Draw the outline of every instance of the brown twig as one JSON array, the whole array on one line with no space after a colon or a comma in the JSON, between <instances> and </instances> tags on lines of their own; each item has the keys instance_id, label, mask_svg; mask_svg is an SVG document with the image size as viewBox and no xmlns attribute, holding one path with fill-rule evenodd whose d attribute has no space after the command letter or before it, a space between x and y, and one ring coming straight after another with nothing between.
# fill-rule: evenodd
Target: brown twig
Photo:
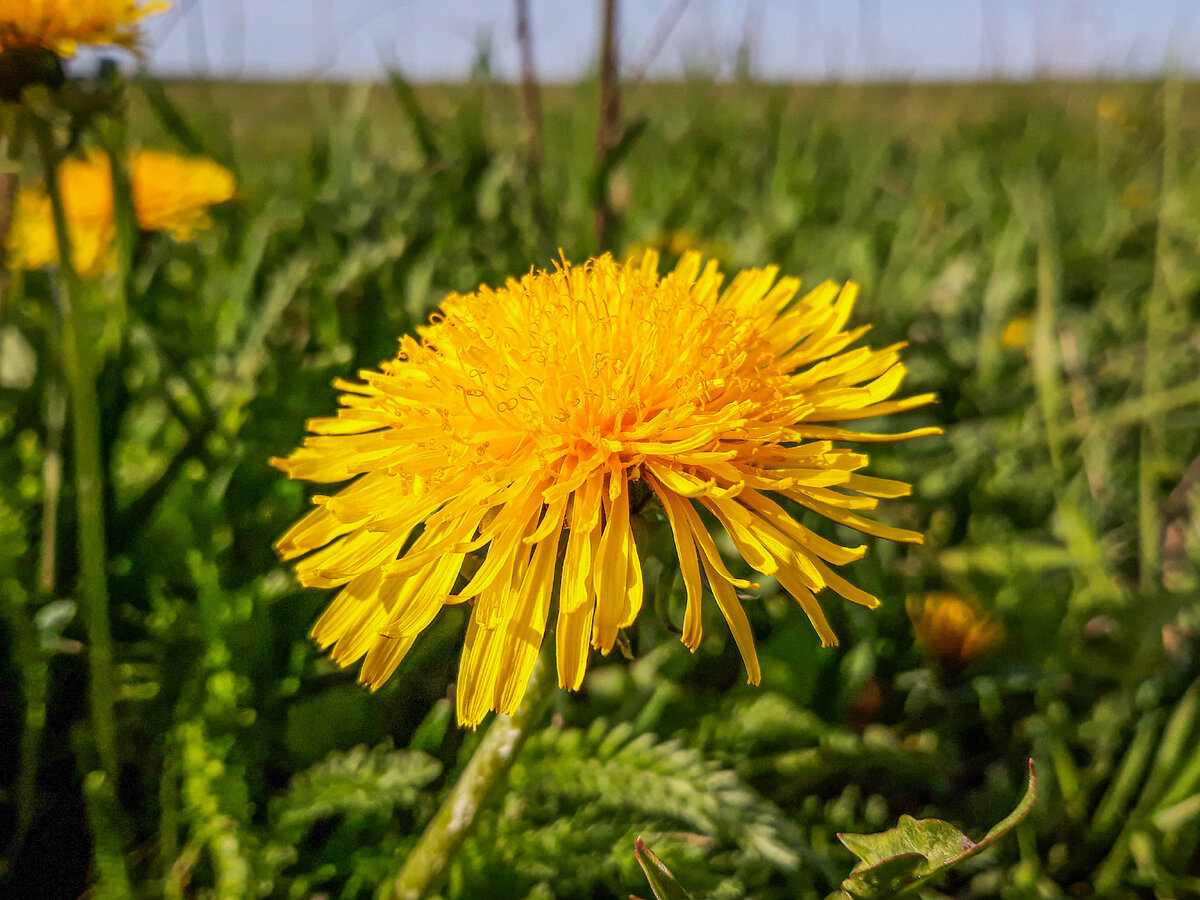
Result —
<instances>
[{"instance_id":1,"label":"brown twig","mask_svg":"<svg viewBox=\"0 0 1200 900\"><path fill-rule=\"evenodd\" d=\"M528 0L516 0L516 33L520 56L521 82L526 130L526 177L531 200L533 217L545 252L553 252L553 230L542 190L541 177L545 154L543 130L543 118L539 85L536 74Z\"/></svg>"},{"instance_id":2,"label":"brown twig","mask_svg":"<svg viewBox=\"0 0 1200 900\"><path fill-rule=\"evenodd\" d=\"M0 248L4 247L11 222L12 215L18 184L17 174L10 172L0 173ZM4 297L7 292L8 273L6 265L0 265L0 311L3 307Z\"/></svg>"},{"instance_id":3,"label":"brown twig","mask_svg":"<svg viewBox=\"0 0 1200 900\"><path fill-rule=\"evenodd\" d=\"M521 82L525 114L527 164L530 172L539 172L544 161L544 147L540 91L536 76L528 0L516 0L516 32L520 56Z\"/></svg>"},{"instance_id":4,"label":"brown twig","mask_svg":"<svg viewBox=\"0 0 1200 900\"><path fill-rule=\"evenodd\" d=\"M609 244L613 212L609 194L610 156L621 142L620 111L620 88L618 74L616 26L617 22L617 0L603 0L603 19L600 61L600 118L597 136L597 153L596 162L598 182L595 189L594 204L595 233L598 249L603 251Z\"/></svg>"},{"instance_id":5,"label":"brown twig","mask_svg":"<svg viewBox=\"0 0 1200 900\"><path fill-rule=\"evenodd\" d=\"M66 407L62 384L54 373L48 380L46 390L46 442L47 448L43 463L43 508L38 566L38 590L45 598L51 598L56 588L58 508L63 474L62 442L65 423Z\"/></svg>"},{"instance_id":6,"label":"brown twig","mask_svg":"<svg viewBox=\"0 0 1200 900\"><path fill-rule=\"evenodd\" d=\"M690 0L675 0L674 4L663 13L641 57L640 64L634 68L632 75L627 79L627 83L634 86L639 85L647 76L649 70L661 52L689 4Z\"/></svg>"}]
</instances>

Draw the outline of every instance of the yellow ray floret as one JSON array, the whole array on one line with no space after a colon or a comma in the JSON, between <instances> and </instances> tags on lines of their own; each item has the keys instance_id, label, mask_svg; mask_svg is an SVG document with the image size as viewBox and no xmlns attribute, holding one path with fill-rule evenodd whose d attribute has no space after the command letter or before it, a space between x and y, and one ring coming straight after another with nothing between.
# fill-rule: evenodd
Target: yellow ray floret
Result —
<instances>
[{"instance_id":1,"label":"yellow ray floret","mask_svg":"<svg viewBox=\"0 0 1200 900\"><path fill-rule=\"evenodd\" d=\"M136 49L139 39L139 23L145 17L169 8L169 3L155 0L0 0L0 50L26 46L39 46L52 50L62 56L72 56L78 44L119 45Z\"/></svg>"},{"instance_id":2,"label":"yellow ray floret","mask_svg":"<svg viewBox=\"0 0 1200 900\"><path fill-rule=\"evenodd\" d=\"M703 508L724 528L748 565L778 580L807 614L826 646L837 642L815 596L826 588L868 608L879 602L832 571L864 555L865 547L841 547L803 526L779 502L785 498L853 530L918 543L921 535L866 518L882 498L905 496L909 485L862 474L868 456L834 444L839 440L894 440L938 432L931 427L898 435L860 434L832 423L884 415L930 403L932 394L891 401L904 375L898 347L846 349L864 330L845 331L857 289L826 284L797 299L799 282L769 269L740 272L727 286L716 265L688 252L672 272L660 276L655 252L621 265L607 255L577 267L567 263L464 296L450 295L418 335L401 338L398 356L356 382L340 381L342 407L335 417L312 419L304 446L272 463L293 477L327 484L356 479L337 494L315 497L316 506L277 545L305 585L342 588L312 633L344 665L366 656L361 679L375 688L391 675L414 640L445 604L468 602L473 606L458 679L458 720L473 727L492 709L511 714L523 696L556 599L555 643L560 686L578 689L592 648L608 654L643 606L642 565L631 527L632 484L639 481L661 505L672 530L686 594L683 642L694 651L702 639L702 596L712 595L746 662L750 683L759 682L759 668L750 626L736 589L752 585L729 571L700 513Z\"/></svg>"},{"instance_id":3,"label":"yellow ray floret","mask_svg":"<svg viewBox=\"0 0 1200 900\"><path fill-rule=\"evenodd\" d=\"M207 210L213 205L232 198L236 186L231 172L210 159L142 149L131 152L128 162L133 204L139 227L148 231L163 230L183 241L208 224ZM87 278L101 274L110 263L115 222L110 160L97 151L83 157L67 159L59 168L59 181L76 270ZM20 188L6 242L11 267L31 270L56 263L59 257L50 201L43 186L33 185Z\"/></svg>"}]
</instances>

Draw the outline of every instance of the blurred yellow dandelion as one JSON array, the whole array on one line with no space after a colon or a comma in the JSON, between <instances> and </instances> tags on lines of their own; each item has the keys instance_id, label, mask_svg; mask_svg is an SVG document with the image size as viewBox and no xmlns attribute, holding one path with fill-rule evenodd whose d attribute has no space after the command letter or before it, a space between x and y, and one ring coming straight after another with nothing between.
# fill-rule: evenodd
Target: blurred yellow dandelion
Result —
<instances>
[{"instance_id":1,"label":"blurred yellow dandelion","mask_svg":"<svg viewBox=\"0 0 1200 900\"><path fill-rule=\"evenodd\" d=\"M1151 193L1147 185L1140 183L1131 183L1122 194L1122 202L1125 207L1132 210L1137 210L1147 205L1151 199Z\"/></svg>"},{"instance_id":2,"label":"blurred yellow dandelion","mask_svg":"<svg viewBox=\"0 0 1200 900\"><path fill-rule=\"evenodd\" d=\"M668 248L669 252L675 256L679 256L688 251L694 249L698 249L699 243L695 234L685 229L673 232L670 236Z\"/></svg>"},{"instance_id":3,"label":"blurred yellow dandelion","mask_svg":"<svg viewBox=\"0 0 1200 900\"><path fill-rule=\"evenodd\" d=\"M186 240L208 223L207 212L212 205L232 198L236 186L231 172L210 159L150 150L136 150L130 154L129 169L135 214L142 230L165 230L177 239ZM85 277L96 277L109 265L115 225L111 172L108 158L97 151L83 157L66 160L59 168L59 182L71 240L74 268ZM12 268L33 269L58 262L58 250L50 202L43 185L22 186L16 199L11 226L5 242Z\"/></svg>"},{"instance_id":4,"label":"blurred yellow dandelion","mask_svg":"<svg viewBox=\"0 0 1200 900\"><path fill-rule=\"evenodd\" d=\"M1103 96L1097 100L1096 111L1097 117L1103 120L1113 122L1120 122L1124 120L1124 106L1120 99L1112 96Z\"/></svg>"},{"instance_id":5,"label":"blurred yellow dandelion","mask_svg":"<svg viewBox=\"0 0 1200 900\"><path fill-rule=\"evenodd\" d=\"M0 0L0 51L16 47L37 46L52 50L62 56L72 56L78 44L108 44L136 48L139 38L139 23L144 17L167 9L170 3L144 0Z\"/></svg>"},{"instance_id":6,"label":"blurred yellow dandelion","mask_svg":"<svg viewBox=\"0 0 1200 900\"><path fill-rule=\"evenodd\" d=\"M1001 341L1004 347L1012 349L1019 349L1024 348L1028 345L1032 329L1032 318L1028 316L1019 316L1010 320L1003 330L1001 337Z\"/></svg>"},{"instance_id":7,"label":"blurred yellow dandelion","mask_svg":"<svg viewBox=\"0 0 1200 900\"><path fill-rule=\"evenodd\" d=\"M955 666L964 666L983 656L1003 639L1004 631L1002 624L981 610L974 601L950 592L930 592L922 598L910 598L908 608L913 627L915 640L934 659L940 663Z\"/></svg>"},{"instance_id":8,"label":"blurred yellow dandelion","mask_svg":"<svg viewBox=\"0 0 1200 900\"><path fill-rule=\"evenodd\" d=\"M89 277L99 274L105 266L113 232L113 208L110 171L107 158L98 153L87 157L67 159L59 168L59 183L71 241L74 266L79 273ZM59 257L50 200L42 184L22 186L17 193L9 232L6 237L9 265L18 269L33 269L56 263Z\"/></svg>"},{"instance_id":9,"label":"blurred yellow dandelion","mask_svg":"<svg viewBox=\"0 0 1200 900\"><path fill-rule=\"evenodd\" d=\"M511 713L521 701L548 623L562 539L555 640L559 686L577 690L583 679L590 647L607 654L643 605L642 568L629 521L641 497L656 496L672 530L686 592L682 642L695 651L701 640L701 600L705 581L730 628L754 684L760 676L751 630L736 589L753 586L727 570L696 503L721 524L749 566L777 578L808 615L826 646L837 642L814 595L825 587L868 608L879 602L832 569L863 557L866 547L841 547L800 524L779 502L785 498L821 516L871 535L919 543L921 535L863 517L880 499L908 495L909 485L859 473L869 458L833 443L840 440L889 441L939 432L931 427L894 435L862 434L833 424L907 410L933 401L933 394L889 401L905 374L897 346L847 350L868 328L845 329L858 291L827 282L794 302L800 283L771 269L742 271L726 287L716 264L689 252L668 275L659 276L657 253L649 252L637 263L620 264L607 255L578 266L567 263L464 296L452 293L418 335L402 337L397 358L361 375L362 383L338 380L342 407L335 417L311 419L303 447L272 463L295 478L324 483L358 479L332 496L314 497L315 506L276 545L306 586L342 589L312 631L342 666L365 657L360 679L375 688L384 682L444 604L473 603L458 679L458 721L473 727L492 709ZM486 558L459 577L467 556L487 546Z\"/></svg>"},{"instance_id":10,"label":"blurred yellow dandelion","mask_svg":"<svg viewBox=\"0 0 1200 900\"><path fill-rule=\"evenodd\" d=\"M701 240L692 230L682 229L673 231L660 233L655 236L630 244L627 248L627 257L640 259L646 252L650 251L676 259L689 251L695 251L706 257L719 259L727 254L727 248L717 242L709 240Z\"/></svg>"},{"instance_id":11,"label":"blurred yellow dandelion","mask_svg":"<svg viewBox=\"0 0 1200 900\"><path fill-rule=\"evenodd\" d=\"M211 206L231 199L236 191L232 172L206 157L184 156L168 152L143 149L132 153L129 160L130 178L138 224L143 230L164 230L178 240L189 240L197 231L209 226L208 210Z\"/></svg>"}]
</instances>

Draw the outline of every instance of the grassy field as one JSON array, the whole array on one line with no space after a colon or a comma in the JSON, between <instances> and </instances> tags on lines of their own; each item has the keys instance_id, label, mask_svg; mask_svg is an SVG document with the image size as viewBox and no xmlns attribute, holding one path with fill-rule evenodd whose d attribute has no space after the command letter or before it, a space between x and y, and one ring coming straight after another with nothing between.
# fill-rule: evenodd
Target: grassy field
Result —
<instances>
[{"instance_id":1,"label":"grassy field","mask_svg":"<svg viewBox=\"0 0 1200 900\"><path fill-rule=\"evenodd\" d=\"M625 141L610 173L596 172L597 85L546 88L543 167L528 167L519 92L487 81L451 86L133 84L128 97L132 142L210 154L236 172L240 193L190 245L147 236L138 247L125 307L96 314L101 409L121 779L113 798L84 777L92 765L68 463L60 495L44 476L65 445L49 280L39 272L7 280L0 316L0 885L24 896L102 896L368 898L403 858L481 735L454 727L450 699L466 612L444 611L384 689L368 694L306 638L328 595L298 588L271 545L306 508L310 492L266 465L298 444L306 419L334 410L333 378L379 364L442 297L568 258L658 246L669 264L686 248L717 256L726 271L771 263L807 282L853 279L863 287L855 322L872 324L871 345L907 341L908 392L937 391L940 404L876 424L886 430L942 424L946 436L871 448L873 474L913 482L913 497L888 503L885 520L926 533L922 547L874 541L852 578L885 601L876 612L825 603L842 647L823 651L803 614L769 580L747 605L763 662L763 686L746 687L740 656L718 620L692 656L661 617L644 613L630 637L635 660L598 659L579 694L561 693L440 888L448 897L620 897L649 892L632 853L641 834L690 890L709 897L823 898L856 862L835 834L884 830L904 814L946 818L977 839L1017 803L1032 756L1040 782L1037 806L1016 835L952 873L934 896L969 898L1181 897L1200 894L1200 493L1200 86L1180 82L930 86L643 84L625 90ZM606 196L615 213L606 246L596 246L593 209Z\"/></svg>"}]
</instances>

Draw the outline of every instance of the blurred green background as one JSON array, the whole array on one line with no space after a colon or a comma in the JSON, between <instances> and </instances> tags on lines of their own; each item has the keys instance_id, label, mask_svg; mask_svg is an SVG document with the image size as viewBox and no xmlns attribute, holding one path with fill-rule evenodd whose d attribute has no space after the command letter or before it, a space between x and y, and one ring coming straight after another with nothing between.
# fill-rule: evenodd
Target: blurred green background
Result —
<instances>
[{"instance_id":1,"label":"blurred green background","mask_svg":"<svg viewBox=\"0 0 1200 900\"><path fill-rule=\"evenodd\" d=\"M306 633L331 595L298 589L270 545L306 509L309 491L266 465L299 442L305 419L336 408L331 380L380 363L443 296L568 258L655 245L668 263L689 247L718 257L726 271L772 263L814 285L827 278L862 284L855 322L873 324L872 345L908 341L909 392L937 391L941 404L877 425L886 431L941 423L946 436L870 448L873 474L914 482L914 497L885 504L884 520L925 531L924 547L875 542L849 576L885 601L876 613L826 601L842 647L823 651L803 614L768 580L748 606L763 665L763 686L751 689L726 628L713 620L695 656L649 608L630 635L635 659L596 659L581 693L560 695L441 888L445 897L620 897L649 892L631 851L639 833L694 891L713 897L819 898L835 888L855 862L834 834L883 830L904 813L949 819L977 838L1015 805L1033 756L1042 791L1033 814L1007 842L953 873L941 890L957 898L1200 896L1200 603L1200 380L1200 168L1198 87L1188 82L770 86L741 81L627 85L616 150L597 166L598 82L544 89L544 163L529 165L520 90L480 73L462 86L364 86L132 82L128 93L132 143L210 155L236 172L240 193L190 245L151 235L139 245L127 310L115 310L96 340L108 349L99 383L119 704L120 811L87 788L86 664L76 603L71 476L46 275L7 273L0 311L0 888L25 896L212 897L368 897L403 858L480 736L454 727L450 698L466 611L448 607L381 691L371 695L316 651ZM944 639L915 641L921 598L934 591L973 599L976 616L1000 622L979 654L961 653L951 625L924 622ZM596 204L612 209L605 247L596 245ZM44 476L66 454L61 491Z\"/></svg>"}]
</instances>

